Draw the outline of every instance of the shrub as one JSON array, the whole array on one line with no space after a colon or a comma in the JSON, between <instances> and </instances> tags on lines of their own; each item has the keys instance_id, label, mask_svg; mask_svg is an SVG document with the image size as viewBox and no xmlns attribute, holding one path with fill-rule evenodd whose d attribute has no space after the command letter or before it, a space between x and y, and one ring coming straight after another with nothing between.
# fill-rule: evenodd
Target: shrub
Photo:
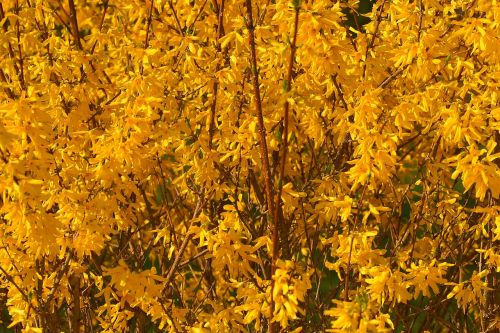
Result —
<instances>
[{"instance_id":1,"label":"shrub","mask_svg":"<svg viewBox=\"0 0 500 333\"><path fill-rule=\"evenodd\" d=\"M86 1L5 0L0 5L0 231L0 304L4 326L22 332L319 332L446 331L491 332L499 329L500 153L500 111L498 97L500 7L496 1L477 0L281 1L172 0Z\"/></svg>"}]
</instances>

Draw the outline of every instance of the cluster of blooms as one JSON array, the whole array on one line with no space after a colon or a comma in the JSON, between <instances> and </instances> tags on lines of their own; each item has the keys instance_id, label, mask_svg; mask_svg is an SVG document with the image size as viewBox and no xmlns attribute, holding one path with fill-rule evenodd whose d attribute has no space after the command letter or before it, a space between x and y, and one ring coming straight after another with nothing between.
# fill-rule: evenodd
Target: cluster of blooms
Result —
<instances>
[{"instance_id":1,"label":"cluster of blooms","mask_svg":"<svg viewBox=\"0 0 500 333\"><path fill-rule=\"evenodd\" d=\"M498 101L500 62L500 3L496 0L73 0L5 0L0 2L0 317L0 326L23 332L352 332L495 331L500 329L500 109Z\"/></svg>"}]
</instances>

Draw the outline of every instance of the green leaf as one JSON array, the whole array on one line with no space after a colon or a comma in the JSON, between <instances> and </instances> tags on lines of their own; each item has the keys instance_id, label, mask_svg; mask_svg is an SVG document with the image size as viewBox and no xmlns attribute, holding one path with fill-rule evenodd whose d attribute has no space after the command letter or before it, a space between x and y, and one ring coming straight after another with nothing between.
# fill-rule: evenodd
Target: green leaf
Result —
<instances>
[{"instance_id":1,"label":"green leaf","mask_svg":"<svg viewBox=\"0 0 500 333\"><path fill-rule=\"evenodd\" d=\"M283 90L287 92L287 90L288 92L290 88L288 83L286 79L284 79L282 85Z\"/></svg>"}]
</instances>

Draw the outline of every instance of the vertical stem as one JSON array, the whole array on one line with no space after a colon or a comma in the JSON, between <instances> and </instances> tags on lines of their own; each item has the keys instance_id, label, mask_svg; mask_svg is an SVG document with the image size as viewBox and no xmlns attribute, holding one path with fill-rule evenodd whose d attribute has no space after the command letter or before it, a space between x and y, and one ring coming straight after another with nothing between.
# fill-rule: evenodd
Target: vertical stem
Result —
<instances>
[{"instance_id":1,"label":"vertical stem","mask_svg":"<svg viewBox=\"0 0 500 333\"><path fill-rule=\"evenodd\" d=\"M73 303L70 321L71 327L71 332L76 333L80 332L81 321L80 298L80 277L75 275L70 277L70 282L72 293Z\"/></svg>"},{"instance_id":2,"label":"vertical stem","mask_svg":"<svg viewBox=\"0 0 500 333\"><path fill-rule=\"evenodd\" d=\"M104 0L103 3L103 11L100 22L99 28L99 32L101 32L103 27L105 17L109 4L109 0ZM91 49L90 54L93 54L95 50L97 42L97 40L96 40L93 45Z\"/></svg>"},{"instance_id":3,"label":"vertical stem","mask_svg":"<svg viewBox=\"0 0 500 333\"><path fill-rule=\"evenodd\" d=\"M19 69L16 61L15 60L14 50L10 42L8 42L8 45L9 55L12 61L14 69L19 80L21 82ZM1 1L0 3L0 20L3 20L5 17L5 13ZM7 28L7 21L5 21L2 27L5 33L7 33L8 29Z\"/></svg>"},{"instance_id":4,"label":"vertical stem","mask_svg":"<svg viewBox=\"0 0 500 333\"><path fill-rule=\"evenodd\" d=\"M147 49L149 44L149 39L151 26L152 20L152 14L154 7L154 0L151 0L151 4L149 10L147 21L146 33L144 45L144 49ZM140 74L143 75L144 69L144 65L141 61L140 68Z\"/></svg>"},{"instance_id":5,"label":"vertical stem","mask_svg":"<svg viewBox=\"0 0 500 333\"><path fill-rule=\"evenodd\" d=\"M277 225L277 228L275 228L276 234L273 234L273 242L277 241L272 245L276 248L273 251L273 266L275 263L279 252L278 245L280 241L277 232L280 228L283 221L279 218L283 215L280 214L281 204L281 196L285 172L286 161L288 146L289 111L290 106L288 100L286 100L284 105L283 130L283 140L278 183L278 187L274 215L274 220ZM291 89L291 85L295 60L296 44L298 29L300 5L298 0L294 0L294 20L293 35L286 79L284 87L285 93L288 93ZM273 272L274 274L274 267Z\"/></svg>"},{"instance_id":6,"label":"vertical stem","mask_svg":"<svg viewBox=\"0 0 500 333\"><path fill-rule=\"evenodd\" d=\"M374 31L372 37L369 43L365 52L365 61L363 67L363 72L362 77L365 78L366 74L366 63L368 59L369 51L371 49L374 47L375 40L377 36L379 29L380 23L382 19L382 15L384 6L386 2L386 0L384 0L378 9L378 10Z\"/></svg>"},{"instance_id":7,"label":"vertical stem","mask_svg":"<svg viewBox=\"0 0 500 333\"><path fill-rule=\"evenodd\" d=\"M78 23L76 7L75 8L74 0L68 0L69 7L70 13L69 15L71 23L74 41L76 45L79 50L83 50L82 45L80 40ZM83 63L80 67L81 78L80 82L81 82L86 78L86 74L84 71Z\"/></svg>"},{"instance_id":8,"label":"vertical stem","mask_svg":"<svg viewBox=\"0 0 500 333\"><path fill-rule=\"evenodd\" d=\"M182 27L178 17L175 9L173 5L172 0L169 0L168 2L169 6L172 11L173 15L174 16L177 28L180 35L184 36L184 31Z\"/></svg>"},{"instance_id":9,"label":"vertical stem","mask_svg":"<svg viewBox=\"0 0 500 333\"><path fill-rule=\"evenodd\" d=\"M266 131L264 123L261 98L259 84L256 50L254 31L254 25L252 11L252 4L251 0L246 0L247 22L247 28L249 32L249 43L251 55L251 69L253 76L253 80L252 80L254 91L258 125L260 153L265 183L265 188L268 210L268 215L270 219L273 237L273 251L272 255L273 259L272 269L272 273L274 273L275 259L277 255L276 246L277 241L275 236L277 235L278 230L278 226L273 217L275 210L273 198L273 188L268 155L268 150L266 138ZM271 310L269 324L269 332L272 333L276 332L276 326L271 322L274 310L274 302L272 288L271 289L271 302L270 306ZM274 282L271 286L274 287Z\"/></svg>"},{"instance_id":10,"label":"vertical stem","mask_svg":"<svg viewBox=\"0 0 500 333\"><path fill-rule=\"evenodd\" d=\"M74 0L68 0L70 13L70 18L74 40L78 48L78 49L82 49L81 40L80 42L78 23L77 18L77 14L74 2Z\"/></svg>"},{"instance_id":11,"label":"vertical stem","mask_svg":"<svg viewBox=\"0 0 500 333\"><path fill-rule=\"evenodd\" d=\"M134 333L142 333L146 332L146 320L147 318L146 313L139 308L134 308L135 316L136 320L135 324L135 328Z\"/></svg>"},{"instance_id":12,"label":"vertical stem","mask_svg":"<svg viewBox=\"0 0 500 333\"><path fill-rule=\"evenodd\" d=\"M182 257L190 241L194 235L193 233L189 233L184 239L174 259L174 261L169 269L165 278L165 283L163 288L161 294L164 294L169 286L178 267L181 262ZM190 225L187 227L186 232L190 232L189 231L192 225L193 226L194 222L193 220L197 218L199 214L202 210L205 203L204 196L204 187L202 189L192 216Z\"/></svg>"},{"instance_id":13,"label":"vertical stem","mask_svg":"<svg viewBox=\"0 0 500 333\"><path fill-rule=\"evenodd\" d=\"M351 262L352 254L354 239L354 235L351 235L351 239L349 252L347 265L346 268L346 273L344 281L344 300L345 302L349 301L349 278Z\"/></svg>"},{"instance_id":14,"label":"vertical stem","mask_svg":"<svg viewBox=\"0 0 500 333\"><path fill-rule=\"evenodd\" d=\"M217 79L213 84L213 98L211 106L210 120L209 129L209 149L212 149L213 143L213 138L215 130L216 109L217 103L217 99L218 89L219 83ZM216 5L218 18L217 29L217 37L216 44L217 54L221 53L221 49L219 41L224 35L224 29L223 22L224 16L225 0L222 0L220 6ZM216 67L216 72L220 71L221 65L219 62Z\"/></svg>"},{"instance_id":15,"label":"vertical stem","mask_svg":"<svg viewBox=\"0 0 500 333\"><path fill-rule=\"evenodd\" d=\"M346 273L344 283L344 301L349 301L349 279L351 263L352 254L354 241L354 235L351 234L350 250L349 251L348 260L346 268ZM366 183L363 188L361 195L357 203L357 210L355 218L354 217L353 227L356 228L360 211L362 201L363 201L368 184L369 183ZM349 229L348 232L350 231Z\"/></svg>"},{"instance_id":16,"label":"vertical stem","mask_svg":"<svg viewBox=\"0 0 500 333\"><path fill-rule=\"evenodd\" d=\"M151 27L152 19L152 14L154 7L154 0L151 0L151 4L149 9L149 13L148 15L146 33L145 40L144 49L147 49L148 48L149 40L149 36Z\"/></svg>"},{"instance_id":17,"label":"vertical stem","mask_svg":"<svg viewBox=\"0 0 500 333\"><path fill-rule=\"evenodd\" d=\"M16 9L16 14L18 17L16 21L16 32L17 42L19 57L19 63L20 71L19 76L21 87L22 90L26 90L26 86L24 76L24 65L20 39L20 32L19 11L19 2L20 1L16 0L15 11Z\"/></svg>"},{"instance_id":18,"label":"vertical stem","mask_svg":"<svg viewBox=\"0 0 500 333\"><path fill-rule=\"evenodd\" d=\"M264 123L261 97L260 93L258 73L255 42L253 17L252 14L252 5L251 0L246 0L247 14L247 27L249 31L249 42L251 54L251 68L253 76L253 84L257 114L259 137L260 152L265 183L265 190L267 198L268 211L271 218L274 211L273 192L271 173L268 156L268 150L266 138L266 131Z\"/></svg>"}]
</instances>

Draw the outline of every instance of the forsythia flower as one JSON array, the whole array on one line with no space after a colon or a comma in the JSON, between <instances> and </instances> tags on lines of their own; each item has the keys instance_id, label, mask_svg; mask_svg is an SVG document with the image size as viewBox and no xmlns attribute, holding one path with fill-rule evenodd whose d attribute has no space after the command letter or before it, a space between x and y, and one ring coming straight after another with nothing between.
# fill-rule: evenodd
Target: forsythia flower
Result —
<instances>
[{"instance_id":1,"label":"forsythia flower","mask_svg":"<svg viewBox=\"0 0 500 333\"><path fill-rule=\"evenodd\" d=\"M500 139L499 74L500 0L125 0L2 0L0 10L0 331L33 332L322 332L444 331L454 327L477 331L492 331L499 326L498 277L500 270Z\"/></svg>"}]
</instances>

